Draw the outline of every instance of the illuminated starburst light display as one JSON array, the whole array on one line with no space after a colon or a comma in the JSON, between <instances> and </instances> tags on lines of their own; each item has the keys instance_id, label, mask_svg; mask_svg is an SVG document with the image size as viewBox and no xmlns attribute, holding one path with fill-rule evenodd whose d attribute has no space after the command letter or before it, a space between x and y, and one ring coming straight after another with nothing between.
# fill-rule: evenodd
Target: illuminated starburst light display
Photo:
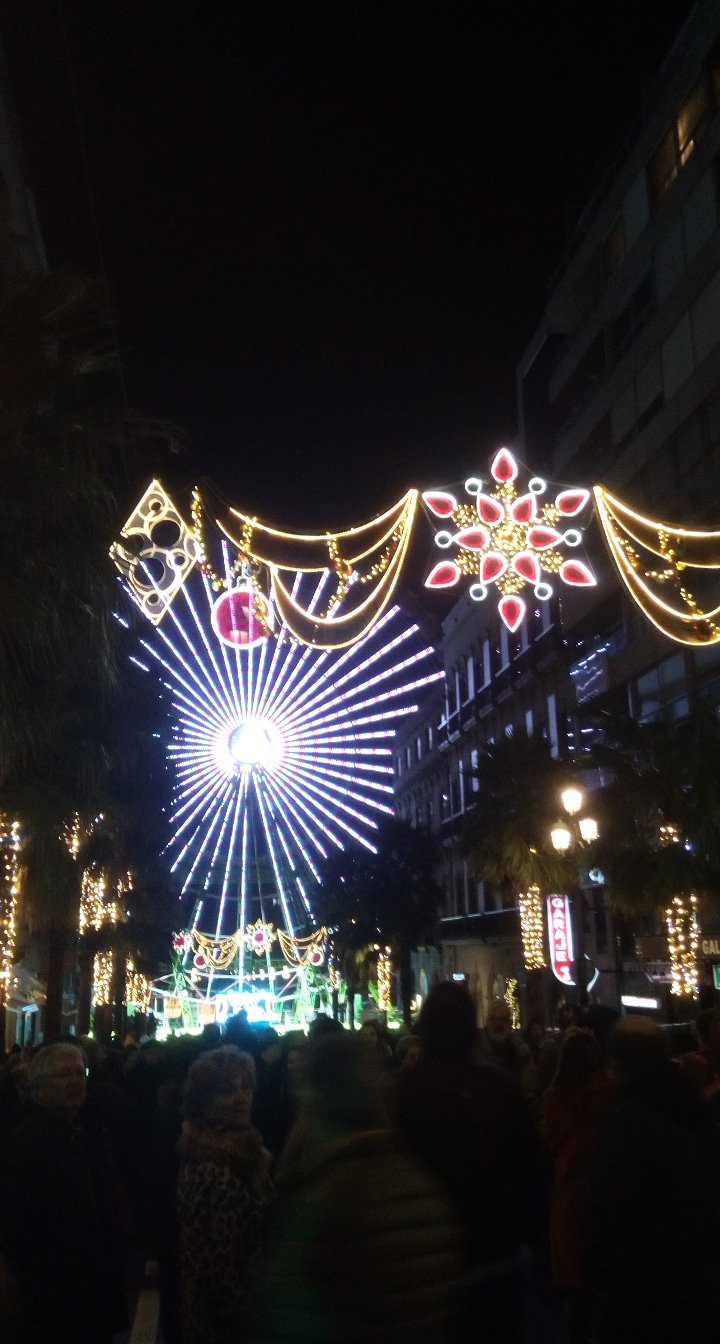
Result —
<instances>
[{"instance_id":1,"label":"illuminated starburst light display","mask_svg":"<svg viewBox=\"0 0 720 1344\"><path fill-rule=\"evenodd\" d=\"M182 949L183 961L198 982L216 979L215 990L268 974L246 945L245 932L249 927L272 928L297 941L314 928L313 895L323 858L335 848L358 842L372 851L378 820L392 813L392 742L399 720L417 710L417 694L442 675L415 625L406 625L397 606L387 610L363 639L341 650L315 649L296 642L283 625L259 643L233 647L217 636L212 614L218 598L206 575L199 571L183 586L162 624L141 641L140 666L157 668L171 699L174 720L168 749L176 775L171 837L167 851L192 915ZM318 589L332 576L319 576Z\"/></svg>"},{"instance_id":2,"label":"illuminated starburst light display","mask_svg":"<svg viewBox=\"0 0 720 1344\"><path fill-rule=\"evenodd\" d=\"M521 591L529 585L538 601L549 600L554 590L549 578L556 576L571 587L595 586L595 576L583 560L562 555L561 547L578 547L583 539L580 526L561 530L566 519L576 519L590 502L590 491L583 488L562 489L553 500L542 501L548 487L542 477L531 477L523 494L517 488L519 465L511 452L504 447L497 452L490 467L495 489L488 493L481 478L471 477L465 483L465 492L474 503L458 501L455 495L442 489L425 492L422 497L429 512L446 523L435 535L435 545L442 549L458 548L454 558L438 561L425 581L427 588L453 588L463 576L472 578L469 593L474 600L485 600L492 585L499 590L498 613L511 633L520 627L527 610Z\"/></svg>"}]
</instances>

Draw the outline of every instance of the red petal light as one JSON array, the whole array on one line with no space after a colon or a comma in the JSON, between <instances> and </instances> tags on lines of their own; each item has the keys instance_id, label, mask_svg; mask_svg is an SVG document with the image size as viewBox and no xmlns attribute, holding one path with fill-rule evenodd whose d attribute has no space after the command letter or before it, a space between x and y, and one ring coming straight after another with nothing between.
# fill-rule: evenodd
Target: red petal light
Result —
<instances>
[{"instance_id":1,"label":"red petal light","mask_svg":"<svg viewBox=\"0 0 720 1344\"><path fill-rule=\"evenodd\" d=\"M450 561L441 561L433 569L425 581L425 586L429 588L445 588L453 586L460 579L460 571L454 563Z\"/></svg>"},{"instance_id":2,"label":"red petal light","mask_svg":"<svg viewBox=\"0 0 720 1344\"><path fill-rule=\"evenodd\" d=\"M423 493L422 497L424 502L433 514L439 517L444 518L451 516L457 508L457 502L454 496L449 493L436 491Z\"/></svg>"},{"instance_id":3,"label":"red petal light","mask_svg":"<svg viewBox=\"0 0 720 1344\"><path fill-rule=\"evenodd\" d=\"M522 578L534 584L538 583L540 579L540 565L536 555L528 551L518 553L512 560L512 568Z\"/></svg>"},{"instance_id":4,"label":"red petal light","mask_svg":"<svg viewBox=\"0 0 720 1344\"><path fill-rule=\"evenodd\" d=\"M484 583L491 583L505 573L507 566L507 561L505 557L497 552L490 552L482 557L480 567L480 580Z\"/></svg>"},{"instance_id":5,"label":"red petal light","mask_svg":"<svg viewBox=\"0 0 720 1344\"><path fill-rule=\"evenodd\" d=\"M537 550L544 550L552 548L562 541L562 536L556 529L545 526L537 526L530 528L527 534L527 544Z\"/></svg>"},{"instance_id":6,"label":"red petal light","mask_svg":"<svg viewBox=\"0 0 720 1344\"><path fill-rule=\"evenodd\" d=\"M581 561L572 559L565 562L560 569L560 578L566 583L572 586L596 586L596 579L591 570Z\"/></svg>"},{"instance_id":7,"label":"red petal light","mask_svg":"<svg viewBox=\"0 0 720 1344\"><path fill-rule=\"evenodd\" d=\"M524 600L516 595L506 595L500 601L498 605L499 614L509 631L513 633L517 630L525 615L526 607Z\"/></svg>"},{"instance_id":8,"label":"red petal light","mask_svg":"<svg viewBox=\"0 0 720 1344\"><path fill-rule=\"evenodd\" d=\"M526 494L515 500L510 506L510 513L514 522L524 524L531 522L534 518L536 513L536 498L534 494Z\"/></svg>"},{"instance_id":9,"label":"red petal light","mask_svg":"<svg viewBox=\"0 0 720 1344\"><path fill-rule=\"evenodd\" d=\"M503 519L505 512L503 505L493 497L479 493L477 497L477 508L478 514L482 521L492 526L496 525Z\"/></svg>"},{"instance_id":10,"label":"red petal light","mask_svg":"<svg viewBox=\"0 0 720 1344\"><path fill-rule=\"evenodd\" d=\"M484 528L479 526L476 526L463 529L454 535L454 539L457 544L467 549L476 551L481 550L488 545L490 539L488 531Z\"/></svg>"},{"instance_id":11,"label":"red petal light","mask_svg":"<svg viewBox=\"0 0 720 1344\"><path fill-rule=\"evenodd\" d=\"M559 493L555 502L556 507L563 516L571 517L577 515L584 507L587 503L590 497L590 492L586 489L569 489Z\"/></svg>"},{"instance_id":12,"label":"red petal light","mask_svg":"<svg viewBox=\"0 0 720 1344\"><path fill-rule=\"evenodd\" d=\"M518 473L518 468L515 460L512 454L505 448L501 448L496 455L491 465L491 472L495 480L501 483L506 483L514 480Z\"/></svg>"}]
</instances>

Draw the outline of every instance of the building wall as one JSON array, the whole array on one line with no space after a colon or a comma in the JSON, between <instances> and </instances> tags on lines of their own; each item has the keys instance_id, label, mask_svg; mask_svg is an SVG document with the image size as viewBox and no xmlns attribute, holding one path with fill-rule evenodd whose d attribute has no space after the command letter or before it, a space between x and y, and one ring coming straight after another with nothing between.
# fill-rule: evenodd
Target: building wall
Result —
<instances>
[{"instance_id":1,"label":"building wall","mask_svg":"<svg viewBox=\"0 0 720 1344\"><path fill-rule=\"evenodd\" d=\"M663 66L627 152L583 217L565 261L550 282L546 310L518 366L518 453L531 469L565 484L604 484L641 512L682 526L720 527L720 7L704 2L695 8ZM442 623L442 650L446 687L445 704L427 707L435 745L413 766L412 724L397 748L406 755L396 777L398 812L439 832L444 846L442 944L447 974L466 972L483 1017L489 986L501 976L523 978L518 913L501 911L499 895L477 880L461 850L462 819L473 804L472 766L482 743L520 732L542 734L556 756L572 755L580 746L588 712L608 706L643 720L684 717L698 696L720 707L720 647L692 650L660 635L629 600L607 555L598 525L585 536L598 585L591 593L571 591L532 612L526 628L511 636L483 605L461 597ZM615 997L614 947L589 946L604 971L597 993Z\"/></svg>"}]
</instances>

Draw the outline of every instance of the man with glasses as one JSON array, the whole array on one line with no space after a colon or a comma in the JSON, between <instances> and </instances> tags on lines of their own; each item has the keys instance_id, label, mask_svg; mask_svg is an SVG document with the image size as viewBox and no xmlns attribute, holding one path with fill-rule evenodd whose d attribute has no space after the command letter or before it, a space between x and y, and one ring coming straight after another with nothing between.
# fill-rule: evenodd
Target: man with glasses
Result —
<instances>
[{"instance_id":1,"label":"man with glasses","mask_svg":"<svg viewBox=\"0 0 720 1344\"><path fill-rule=\"evenodd\" d=\"M56 1344L59 1339L73 1340L73 1344L110 1344L114 1333L127 1325L117 1190L104 1137L97 1127L85 1123L86 1061L80 1049L72 1043L59 1043L42 1048L32 1059L29 1071L30 1102L0 1152L0 1253L16 1283L15 1329L25 1344Z\"/></svg>"}]
</instances>

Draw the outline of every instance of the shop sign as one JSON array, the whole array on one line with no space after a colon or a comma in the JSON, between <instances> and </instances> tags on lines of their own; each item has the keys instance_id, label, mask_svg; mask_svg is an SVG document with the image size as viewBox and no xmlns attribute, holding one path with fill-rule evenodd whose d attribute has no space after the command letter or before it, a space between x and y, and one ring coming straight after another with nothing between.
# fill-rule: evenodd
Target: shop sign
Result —
<instances>
[{"instance_id":1,"label":"shop sign","mask_svg":"<svg viewBox=\"0 0 720 1344\"><path fill-rule=\"evenodd\" d=\"M554 975L563 984L573 986L574 982L572 971L574 954L570 905L568 897L564 895L552 895L547 898L548 932L551 963Z\"/></svg>"},{"instance_id":2,"label":"shop sign","mask_svg":"<svg viewBox=\"0 0 720 1344\"><path fill-rule=\"evenodd\" d=\"M703 938L701 941L701 949L702 955L709 958L714 957L720 958L720 938L716 937L714 938Z\"/></svg>"}]
</instances>

